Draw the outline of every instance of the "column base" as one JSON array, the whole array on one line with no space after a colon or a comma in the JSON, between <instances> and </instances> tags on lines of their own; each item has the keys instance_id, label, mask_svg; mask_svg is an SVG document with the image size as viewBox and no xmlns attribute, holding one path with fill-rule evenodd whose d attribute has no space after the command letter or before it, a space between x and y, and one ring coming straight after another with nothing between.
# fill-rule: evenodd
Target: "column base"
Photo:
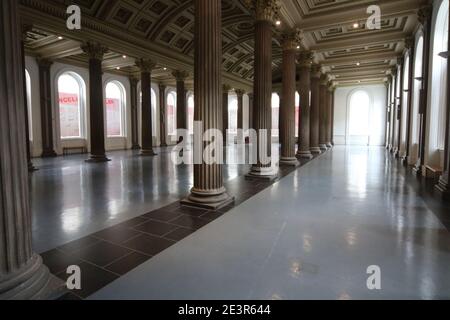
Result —
<instances>
[{"instance_id":1,"label":"column base","mask_svg":"<svg viewBox=\"0 0 450 320\"><path fill-rule=\"evenodd\" d=\"M320 144L319 147L322 152L324 152L328 150L328 148L326 144Z\"/></svg>"},{"instance_id":2,"label":"column base","mask_svg":"<svg viewBox=\"0 0 450 320\"><path fill-rule=\"evenodd\" d=\"M50 273L47 267L43 264L42 259L39 255L35 254L23 268L17 272L7 277L0 282L0 300L51 300L56 299L63 295L67 290L64 282Z\"/></svg>"},{"instance_id":3,"label":"column base","mask_svg":"<svg viewBox=\"0 0 450 320\"><path fill-rule=\"evenodd\" d=\"M146 150L142 149L140 153L141 156L154 156L158 155L152 150L154 149Z\"/></svg>"},{"instance_id":4,"label":"column base","mask_svg":"<svg viewBox=\"0 0 450 320\"><path fill-rule=\"evenodd\" d=\"M138 144L137 145L133 145L131 149L134 150L140 150L141 148Z\"/></svg>"},{"instance_id":5,"label":"column base","mask_svg":"<svg viewBox=\"0 0 450 320\"><path fill-rule=\"evenodd\" d=\"M400 159L400 154L399 150L397 150L394 152L394 156L396 159Z\"/></svg>"},{"instance_id":6,"label":"column base","mask_svg":"<svg viewBox=\"0 0 450 320\"><path fill-rule=\"evenodd\" d=\"M415 164L412 171L415 176L420 177L422 174L421 166L420 164L416 164L416 166Z\"/></svg>"},{"instance_id":7,"label":"column base","mask_svg":"<svg viewBox=\"0 0 450 320\"><path fill-rule=\"evenodd\" d=\"M311 152L311 151L306 150L308 151L298 151L296 157L302 159L312 159L313 157L312 153Z\"/></svg>"},{"instance_id":8,"label":"column base","mask_svg":"<svg viewBox=\"0 0 450 320\"><path fill-rule=\"evenodd\" d=\"M112 160L108 158L107 159L106 155L91 155L89 159L85 160L85 162L90 163L99 163L108 162Z\"/></svg>"},{"instance_id":9,"label":"column base","mask_svg":"<svg viewBox=\"0 0 450 320\"><path fill-rule=\"evenodd\" d=\"M405 157L402 157L401 161L403 165L403 166L407 167L409 164L409 157L407 156L403 156Z\"/></svg>"},{"instance_id":10,"label":"column base","mask_svg":"<svg viewBox=\"0 0 450 320\"><path fill-rule=\"evenodd\" d=\"M53 150L44 150L41 156L43 158L48 158L57 157L57 153Z\"/></svg>"},{"instance_id":11,"label":"column base","mask_svg":"<svg viewBox=\"0 0 450 320\"><path fill-rule=\"evenodd\" d=\"M333 148L333 144L330 142L329 141L326 145L328 149L332 149Z\"/></svg>"},{"instance_id":12,"label":"column base","mask_svg":"<svg viewBox=\"0 0 450 320\"><path fill-rule=\"evenodd\" d=\"M310 150L313 155L315 154L317 155L322 153L322 150L318 147L311 147Z\"/></svg>"},{"instance_id":13,"label":"column base","mask_svg":"<svg viewBox=\"0 0 450 320\"><path fill-rule=\"evenodd\" d=\"M250 169L252 170L247 174L245 176L246 179L260 179L267 180L271 181L277 179L278 175L277 171L270 167L269 168L265 167L260 167L254 166Z\"/></svg>"},{"instance_id":14,"label":"column base","mask_svg":"<svg viewBox=\"0 0 450 320\"><path fill-rule=\"evenodd\" d=\"M294 158L285 157L281 157L279 163L280 166L293 166L295 167L299 165L297 158L293 157Z\"/></svg>"},{"instance_id":15,"label":"column base","mask_svg":"<svg viewBox=\"0 0 450 320\"><path fill-rule=\"evenodd\" d=\"M167 147L168 146L167 143L163 142L165 143L161 143L160 146L161 147Z\"/></svg>"},{"instance_id":16,"label":"column base","mask_svg":"<svg viewBox=\"0 0 450 320\"><path fill-rule=\"evenodd\" d=\"M196 190L195 188L191 188L191 194L187 198L180 201L181 205L211 210L215 211L220 209L234 202L234 198L227 193L225 188L208 192L203 190Z\"/></svg>"},{"instance_id":17,"label":"column base","mask_svg":"<svg viewBox=\"0 0 450 320\"><path fill-rule=\"evenodd\" d=\"M438 192L445 200L449 200L450 198L450 188L449 184L447 180L441 176L438 183L435 187L435 188Z\"/></svg>"},{"instance_id":18,"label":"column base","mask_svg":"<svg viewBox=\"0 0 450 320\"><path fill-rule=\"evenodd\" d=\"M31 161L29 162L28 163L28 171L31 172L38 171L39 169L35 167Z\"/></svg>"}]
</instances>

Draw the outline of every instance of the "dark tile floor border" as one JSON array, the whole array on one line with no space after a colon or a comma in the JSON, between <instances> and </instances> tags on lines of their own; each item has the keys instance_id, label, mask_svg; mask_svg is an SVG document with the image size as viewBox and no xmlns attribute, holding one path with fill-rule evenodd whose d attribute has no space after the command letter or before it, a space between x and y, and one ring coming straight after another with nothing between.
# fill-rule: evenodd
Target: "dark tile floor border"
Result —
<instances>
[{"instance_id":1,"label":"dark tile floor border","mask_svg":"<svg viewBox=\"0 0 450 320\"><path fill-rule=\"evenodd\" d=\"M51 272L64 281L68 279L67 267L71 265L78 265L81 270L81 290L72 290L62 297L63 300L78 300L86 298L110 283L196 231L280 180L294 171L320 156L309 160L305 159L300 160L299 166L280 166L277 179L271 181L256 179L249 179L242 175L225 183L228 192L235 196L235 202L216 211L181 206L179 201L139 216L45 252L42 255L44 262L49 268Z\"/></svg>"}]
</instances>

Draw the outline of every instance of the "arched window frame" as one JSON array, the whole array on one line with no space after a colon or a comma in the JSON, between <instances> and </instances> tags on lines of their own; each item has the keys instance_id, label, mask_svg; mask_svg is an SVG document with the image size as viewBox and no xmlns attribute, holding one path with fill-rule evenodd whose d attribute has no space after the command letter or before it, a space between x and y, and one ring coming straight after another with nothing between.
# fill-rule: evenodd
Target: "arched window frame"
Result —
<instances>
[{"instance_id":1,"label":"arched window frame","mask_svg":"<svg viewBox=\"0 0 450 320\"><path fill-rule=\"evenodd\" d=\"M167 135L172 136L176 135L177 125L177 94L175 90L172 89L167 91L166 98L166 107L167 113L166 111L167 129ZM169 98L173 99L173 113L172 117L170 116L169 111ZM172 130L170 130L170 129L172 125Z\"/></svg>"},{"instance_id":2,"label":"arched window frame","mask_svg":"<svg viewBox=\"0 0 450 320\"><path fill-rule=\"evenodd\" d=\"M231 93L228 97L228 133L233 135L237 134L238 114L238 103L237 96L235 93Z\"/></svg>"},{"instance_id":3,"label":"arched window frame","mask_svg":"<svg viewBox=\"0 0 450 320\"><path fill-rule=\"evenodd\" d=\"M77 82L79 91L78 93L79 97L78 107L79 117L79 136L68 137L63 137L61 133L61 120L59 116L58 117L59 121L58 126L60 132L59 136L62 141L67 140L86 139L87 134L86 117L86 86L84 81L81 75L75 71L69 70L62 70L57 74L55 83L56 91L55 89L56 95L57 109L58 115L60 111L59 95L60 91L59 86L59 81L62 76L66 75L70 76Z\"/></svg>"},{"instance_id":4,"label":"arched window frame","mask_svg":"<svg viewBox=\"0 0 450 320\"><path fill-rule=\"evenodd\" d=\"M126 100L127 102L126 90L124 86L120 81L116 80L111 80L106 83L104 88L105 96L105 112L107 112L106 99L110 99L107 95L107 88L109 84L116 86L119 90L120 101L119 102L120 124L119 135L112 135L108 133L108 120L106 116L106 130L108 138L112 138L125 137L126 135Z\"/></svg>"},{"instance_id":5,"label":"arched window frame","mask_svg":"<svg viewBox=\"0 0 450 320\"><path fill-rule=\"evenodd\" d=\"M272 95L271 103L272 115L272 137L278 137L279 135L279 121L280 101L280 96L275 92L273 92Z\"/></svg>"},{"instance_id":6,"label":"arched window frame","mask_svg":"<svg viewBox=\"0 0 450 320\"><path fill-rule=\"evenodd\" d=\"M422 88L422 84L423 80L420 79L423 77L423 60L424 38L422 34L421 34L416 42L415 52L414 71L414 80L412 88L413 90L412 113L412 117L411 138L412 145L418 144L419 140L419 122L420 96L420 92Z\"/></svg>"},{"instance_id":7,"label":"arched window frame","mask_svg":"<svg viewBox=\"0 0 450 320\"><path fill-rule=\"evenodd\" d=\"M27 109L28 122L29 138L30 141L33 141L33 134L32 113L32 109L31 88L31 77L28 70L26 68L25 71L25 75L26 89Z\"/></svg>"},{"instance_id":8,"label":"arched window frame","mask_svg":"<svg viewBox=\"0 0 450 320\"><path fill-rule=\"evenodd\" d=\"M365 89L361 87L357 87L348 94L347 99L347 114L346 119L347 117L346 124L346 141L347 145L348 143L352 144L351 141L350 137L353 136L350 131L351 121L351 114L352 100L357 93L362 92L368 97L368 119L370 119L372 110L373 100L373 99L370 93ZM371 132L369 120L368 121L366 128L367 126L367 135L368 139L367 143L370 144L370 136ZM364 136L366 135L362 135L360 136Z\"/></svg>"}]
</instances>

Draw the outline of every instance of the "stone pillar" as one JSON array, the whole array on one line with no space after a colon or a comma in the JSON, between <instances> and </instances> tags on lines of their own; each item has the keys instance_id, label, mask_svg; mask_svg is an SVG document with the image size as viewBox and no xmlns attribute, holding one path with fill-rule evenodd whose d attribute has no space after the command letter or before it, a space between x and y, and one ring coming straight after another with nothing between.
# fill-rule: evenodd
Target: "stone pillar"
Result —
<instances>
[{"instance_id":1,"label":"stone pillar","mask_svg":"<svg viewBox=\"0 0 450 320\"><path fill-rule=\"evenodd\" d=\"M319 92L319 146L322 151L328 151L327 142L327 125L328 121L327 117L328 87L327 89L328 81L328 77L326 74L322 74L320 78Z\"/></svg>"},{"instance_id":2,"label":"stone pillar","mask_svg":"<svg viewBox=\"0 0 450 320\"><path fill-rule=\"evenodd\" d=\"M386 109L385 136L385 147L388 151L389 147L390 125L391 123L390 118L391 110L390 106L391 88L391 81L389 76L388 75L388 80L386 84Z\"/></svg>"},{"instance_id":3,"label":"stone pillar","mask_svg":"<svg viewBox=\"0 0 450 320\"><path fill-rule=\"evenodd\" d=\"M167 134L166 125L167 120L166 119L166 86L160 83L159 88L159 95L160 125L160 135L161 147L166 147L167 145L166 138Z\"/></svg>"},{"instance_id":4,"label":"stone pillar","mask_svg":"<svg viewBox=\"0 0 450 320\"><path fill-rule=\"evenodd\" d=\"M243 96L245 93L245 91L240 89L236 89L235 92L237 96L237 104L238 108L237 113L237 130L238 128L237 142L238 144L243 143L244 143L243 126Z\"/></svg>"},{"instance_id":5,"label":"stone pillar","mask_svg":"<svg viewBox=\"0 0 450 320\"><path fill-rule=\"evenodd\" d=\"M309 51L305 51L300 54L299 59L299 67L300 77L299 92L300 100L299 121L298 144L297 158L311 159L312 157L310 139L311 141L311 124L310 126L311 118L311 111L312 101L310 101L311 83L311 68L313 60L313 54Z\"/></svg>"},{"instance_id":6,"label":"stone pillar","mask_svg":"<svg viewBox=\"0 0 450 320\"><path fill-rule=\"evenodd\" d=\"M391 108L392 114L392 121L391 142L391 147L390 151L391 153L395 153L395 142L396 132L397 112L397 100L398 102L397 95L397 87L398 83L397 76L398 76L397 72L397 68L393 68L391 72L391 73L393 77L393 99Z\"/></svg>"},{"instance_id":7,"label":"stone pillar","mask_svg":"<svg viewBox=\"0 0 450 320\"><path fill-rule=\"evenodd\" d=\"M446 121L446 128L445 151L445 155L443 173L440 178L436 188L446 200L450 199L450 184L449 186L450 178L450 63L447 64L447 77L446 100L447 108ZM445 53L445 57L448 61L450 49ZM450 25L449 27L449 39L450 37Z\"/></svg>"},{"instance_id":8,"label":"stone pillar","mask_svg":"<svg viewBox=\"0 0 450 320\"><path fill-rule=\"evenodd\" d=\"M319 135L320 101L320 86L321 66L317 64L313 64L311 70L311 100L310 123L310 150L312 154L321 154L322 152L319 146Z\"/></svg>"},{"instance_id":9,"label":"stone pillar","mask_svg":"<svg viewBox=\"0 0 450 320\"><path fill-rule=\"evenodd\" d=\"M401 140L402 132L404 124L402 122L402 114L404 106L403 105L403 95L405 94L403 90L404 76L405 76L404 71L404 64L405 60L402 56L398 59L399 77L400 82L399 84L400 88L399 92L400 92L399 96L397 97L396 98L398 102L397 115L397 127L398 129L396 133L396 147L395 158L399 159L400 158L401 148Z\"/></svg>"},{"instance_id":10,"label":"stone pillar","mask_svg":"<svg viewBox=\"0 0 450 320\"><path fill-rule=\"evenodd\" d=\"M421 100L419 108L419 157L417 162L413 169L414 173L418 174L422 174L422 167L425 162L425 152L427 125L428 92L429 82L428 84L429 74L429 65L431 41L432 17L433 7L432 5L428 5L418 10L418 19L423 28L423 40L424 46L423 50L422 77Z\"/></svg>"},{"instance_id":11,"label":"stone pillar","mask_svg":"<svg viewBox=\"0 0 450 320\"><path fill-rule=\"evenodd\" d=\"M406 119L407 123L405 125L406 130L405 153L404 157L402 159L404 165L408 166L410 154L412 117L412 112L414 84L414 76L415 46L415 42L413 37L408 37L405 41L405 47L409 52L409 64L408 87L408 91L403 94L408 94L408 105L404 107L407 108L407 114Z\"/></svg>"},{"instance_id":12,"label":"stone pillar","mask_svg":"<svg viewBox=\"0 0 450 320\"><path fill-rule=\"evenodd\" d=\"M91 150L91 154L90 159L86 162L103 162L110 161L105 154L105 138L104 115L103 83L102 76L102 60L105 53L108 52L108 49L97 43L88 42L82 46L82 50L89 56L89 82L90 108L90 128Z\"/></svg>"},{"instance_id":13,"label":"stone pillar","mask_svg":"<svg viewBox=\"0 0 450 320\"><path fill-rule=\"evenodd\" d=\"M195 14L195 36L194 43L195 47L194 70L194 93L195 105L194 120L202 122L204 132L210 129L220 129L222 125L222 45L222 36L221 1L194 0ZM203 158L201 164L194 164L194 185L188 198L182 201L183 205L194 206L216 210L231 203L235 200L228 195L223 184L223 148L216 149L219 163L206 164ZM197 139L194 137L194 149L199 148ZM219 148L221 140L217 144Z\"/></svg>"},{"instance_id":14,"label":"stone pillar","mask_svg":"<svg viewBox=\"0 0 450 320\"><path fill-rule=\"evenodd\" d=\"M26 132L24 118L24 94L23 89L24 67L21 52L21 33L18 21L18 2L14 0L2 0L0 4L0 36L2 40L0 46L0 89L0 161L0 249L0 300L15 299L44 299L55 298L57 293L62 293L60 283L49 272L48 268L42 263L42 258L32 250L32 232L28 178L25 138Z\"/></svg>"},{"instance_id":15,"label":"stone pillar","mask_svg":"<svg viewBox=\"0 0 450 320\"><path fill-rule=\"evenodd\" d=\"M42 153L42 157L56 157L57 155L54 149L53 126L52 98L51 93L52 83L50 75L50 70L53 63L46 59L42 59L38 58L37 60L39 68L40 99L41 111L41 120L42 142L43 151Z\"/></svg>"},{"instance_id":16,"label":"stone pillar","mask_svg":"<svg viewBox=\"0 0 450 320\"><path fill-rule=\"evenodd\" d=\"M229 128L229 110L228 106L229 100L229 91L231 90L231 86L224 84L223 86L222 97L223 95L222 102L222 106L223 116L222 114L223 122L222 130L223 134L223 145L226 146L227 144L227 131Z\"/></svg>"},{"instance_id":17,"label":"stone pillar","mask_svg":"<svg viewBox=\"0 0 450 320\"><path fill-rule=\"evenodd\" d=\"M330 82L327 88L327 115L326 120L327 118L326 129L326 135L327 141L326 145L329 150L333 147L332 140L332 126L333 122L332 115L333 93L335 89L332 83L333 82Z\"/></svg>"},{"instance_id":18,"label":"stone pillar","mask_svg":"<svg viewBox=\"0 0 450 320\"><path fill-rule=\"evenodd\" d=\"M246 4L255 12L256 19L255 26L255 39L254 80L254 88L253 92L254 96L253 124L258 136L257 157L257 163L252 166L251 170L247 176L252 177L268 179L274 179L277 175L277 170L272 169L271 156L271 142L272 112L271 108L272 86L272 24L273 20L278 13L279 8L278 1L274 0L245 0Z\"/></svg>"},{"instance_id":19,"label":"stone pillar","mask_svg":"<svg viewBox=\"0 0 450 320\"><path fill-rule=\"evenodd\" d=\"M333 146L335 145L334 136L334 125L335 119L334 121L335 109L335 95L336 87L333 87L333 89L331 93L331 145Z\"/></svg>"},{"instance_id":20,"label":"stone pillar","mask_svg":"<svg viewBox=\"0 0 450 320\"><path fill-rule=\"evenodd\" d=\"M24 103L24 110L25 116L24 118L26 133L25 139L27 156L27 162L29 173L38 170L33 164L31 157L30 142L29 121L28 100L27 96L26 83L26 79L27 78L23 77L23 81ZM21 50L22 64L24 69L23 71L25 74L25 46L24 46L27 34L27 33L32 27L28 25L22 26Z\"/></svg>"},{"instance_id":21,"label":"stone pillar","mask_svg":"<svg viewBox=\"0 0 450 320\"><path fill-rule=\"evenodd\" d=\"M254 104L253 106L254 101L253 97L253 93L248 93L249 103L249 129L254 129L253 120L253 114Z\"/></svg>"},{"instance_id":22,"label":"stone pillar","mask_svg":"<svg viewBox=\"0 0 450 320\"><path fill-rule=\"evenodd\" d=\"M176 78L177 98L177 111L176 109L177 117L177 129L187 129L187 117L186 98L185 81L189 74L188 72L184 71L174 71L172 75ZM181 136L178 141L179 143L181 140ZM195 100L195 93L194 98Z\"/></svg>"},{"instance_id":23,"label":"stone pillar","mask_svg":"<svg viewBox=\"0 0 450 320\"><path fill-rule=\"evenodd\" d=\"M137 89L138 79L134 77L130 77L130 87L131 95L130 93L131 107L131 120L132 142L132 150L136 150L140 149L139 140L138 117L138 98Z\"/></svg>"},{"instance_id":24,"label":"stone pillar","mask_svg":"<svg viewBox=\"0 0 450 320\"><path fill-rule=\"evenodd\" d=\"M280 159L280 165L297 166L298 162L295 155L295 102L296 80L296 61L297 47L301 41L299 33L295 31L290 34L283 35L282 45L283 51L282 74L282 89L280 97L280 113L279 122L281 150Z\"/></svg>"},{"instance_id":25,"label":"stone pillar","mask_svg":"<svg viewBox=\"0 0 450 320\"><path fill-rule=\"evenodd\" d=\"M156 154L153 149L153 123L152 116L151 93L151 73L157 64L153 61L148 59L141 59L138 61L136 61L136 65L140 68L141 72L141 92L142 96L141 111L141 145L142 143L141 154L143 156L155 156Z\"/></svg>"}]
</instances>

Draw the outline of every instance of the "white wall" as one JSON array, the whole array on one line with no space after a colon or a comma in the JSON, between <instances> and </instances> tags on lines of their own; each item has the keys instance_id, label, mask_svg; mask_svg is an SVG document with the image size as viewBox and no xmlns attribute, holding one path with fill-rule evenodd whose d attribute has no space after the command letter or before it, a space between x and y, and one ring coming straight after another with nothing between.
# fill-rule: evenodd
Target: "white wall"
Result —
<instances>
[{"instance_id":1,"label":"white wall","mask_svg":"<svg viewBox=\"0 0 450 320\"><path fill-rule=\"evenodd\" d=\"M385 144L385 132L386 110L386 97L387 91L383 84L378 85L358 86L337 88L335 94L334 127L334 142L338 145L344 145L348 143L348 132L349 110L350 99L352 94L357 91L362 90L367 92L370 98L370 126L369 130L370 134L369 140L371 145L380 146Z\"/></svg>"}]
</instances>

